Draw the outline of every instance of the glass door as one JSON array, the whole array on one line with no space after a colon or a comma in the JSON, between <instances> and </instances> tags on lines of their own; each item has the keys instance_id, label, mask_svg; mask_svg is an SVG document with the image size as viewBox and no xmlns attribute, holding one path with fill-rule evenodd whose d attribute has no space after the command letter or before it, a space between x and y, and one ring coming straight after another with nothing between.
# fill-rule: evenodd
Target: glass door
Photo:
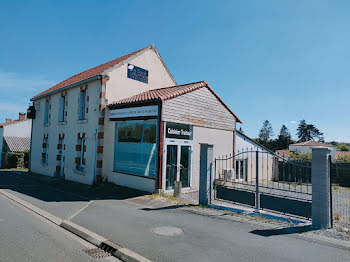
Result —
<instances>
[{"instance_id":1,"label":"glass door","mask_svg":"<svg viewBox=\"0 0 350 262\"><path fill-rule=\"evenodd\" d=\"M187 188L191 186L191 165L192 145L184 145L178 142L176 143L167 145L166 160L166 173L165 177L166 181L166 185L165 189L170 190L174 189L174 181L182 181L182 188Z\"/></svg>"},{"instance_id":2,"label":"glass door","mask_svg":"<svg viewBox=\"0 0 350 262\"><path fill-rule=\"evenodd\" d=\"M166 190L170 190L173 189L174 185L174 183L177 179L178 153L178 145L167 145L167 151L166 158L167 156L166 165Z\"/></svg>"},{"instance_id":3,"label":"glass door","mask_svg":"<svg viewBox=\"0 0 350 262\"><path fill-rule=\"evenodd\" d=\"M183 188L190 187L191 175L191 155L192 149L191 151L191 146L181 146L180 165L180 181L182 182L182 186Z\"/></svg>"}]
</instances>

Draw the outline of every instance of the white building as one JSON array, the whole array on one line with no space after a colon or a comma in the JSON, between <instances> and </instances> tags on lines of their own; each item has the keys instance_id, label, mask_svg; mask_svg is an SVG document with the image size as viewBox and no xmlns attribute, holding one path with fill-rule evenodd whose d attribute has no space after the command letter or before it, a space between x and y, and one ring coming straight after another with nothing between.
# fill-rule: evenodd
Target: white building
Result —
<instances>
[{"instance_id":1,"label":"white building","mask_svg":"<svg viewBox=\"0 0 350 262\"><path fill-rule=\"evenodd\" d=\"M292 152L302 154L308 153L312 153L312 148L317 147L327 147L331 152L332 160L334 160L336 156L336 147L330 144L323 143L310 140L311 141L302 142L294 144L289 145L289 151Z\"/></svg>"},{"instance_id":2,"label":"white building","mask_svg":"<svg viewBox=\"0 0 350 262\"><path fill-rule=\"evenodd\" d=\"M234 180L239 181L251 182L256 181L256 153L258 150L258 161L259 181L267 182L277 178L278 174L278 158L275 154L265 147L261 145L241 132L237 131L235 133L235 151L233 159L234 161L234 171L235 173Z\"/></svg>"},{"instance_id":3,"label":"white building","mask_svg":"<svg viewBox=\"0 0 350 262\"><path fill-rule=\"evenodd\" d=\"M21 153L27 151L29 151L30 147L31 130L32 120L26 118L26 113L19 113L19 120L6 119L6 122L0 124L0 153L1 151L0 160L0 167L4 167L6 161L7 153Z\"/></svg>"},{"instance_id":4,"label":"white building","mask_svg":"<svg viewBox=\"0 0 350 262\"><path fill-rule=\"evenodd\" d=\"M178 86L154 46L149 46L140 50L75 75L32 98L35 109L32 132L31 171L50 176L59 176L69 180L88 184L105 179L121 185L152 192L159 190L167 191L172 189L173 181L179 180L183 181L183 187L196 190L199 182L199 143L212 143L217 154L227 152L233 152L233 133L237 121L241 122L234 114L205 82L201 82Z\"/></svg>"}]
</instances>

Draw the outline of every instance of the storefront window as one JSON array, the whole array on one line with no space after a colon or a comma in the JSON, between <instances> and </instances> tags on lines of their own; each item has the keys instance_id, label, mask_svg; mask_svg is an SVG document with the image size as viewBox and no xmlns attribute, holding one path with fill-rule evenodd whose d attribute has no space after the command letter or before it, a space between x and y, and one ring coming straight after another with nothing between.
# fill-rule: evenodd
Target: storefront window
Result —
<instances>
[{"instance_id":1,"label":"storefront window","mask_svg":"<svg viewBox=\"0 0 350 262\"><path fill-rule=\"evenodd\" d=\"M116 124L115 145L114 166L114 170L120 172L137 175L150 177L154 177L156 172L157 147L156 146L157 122L156 118L151 120L137 120L118 122Z\"/></svg>"}]
</instances>

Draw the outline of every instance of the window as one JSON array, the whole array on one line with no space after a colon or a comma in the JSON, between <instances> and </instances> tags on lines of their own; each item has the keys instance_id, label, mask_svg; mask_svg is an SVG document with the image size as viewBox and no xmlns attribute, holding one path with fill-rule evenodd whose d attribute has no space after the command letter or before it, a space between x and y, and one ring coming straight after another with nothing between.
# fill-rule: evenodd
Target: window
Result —
<instances>
[{"instance_id":1,"label":"window","mask_svg":"<svg viewBox=\"0 0 350 262\"><path fill-rule=\"evenodd\" d=\"M138 120L119 122L116 123L115 145L114 166L114 170L118 172L123 172L136 175L150 177L154 177L156 172L157 146L156 148L157 125L157 120L153 119L151 120Z\"/></svg>"},{"instance_id":2,"label":"window","mask_svg":"<svg viewBox=\"0 0 350 262\"><path fill-rule=\"evenodd\" d=\"M78 139L76 147L77 156L75 160L76 166L76 170L80 171L84 171L84 170L86 163L86 157L85 159L86 153L86 142L85 133L80 134L79 132L78 137Z\"/></svg>"},{"instance_id":3,"label":"window","mask_svg":"<svg viewBox=\"0 0 350 262\"><path fill-rule=\"evenodd\" d=\"M43 164L47 164L48 160L48 134L44 135L42 147L42 156L41 161Z\"/></svg>"},{"instance_id":4,"label":"window","mask_svg":"<svg viewBox=\"0 0 350 262\"><path fill-rule=\"evenodd\" d=\"M50 114L50 105L49 100L47 100L45 101L45 105L44 120L44 124L49 124Z\"/></svg>"},{"instance_id":5,"label":"window","mask_svg":"<svg viewBox=\"0 0 350 262\"><path fill-rule=\"evenodd\" d=\"M66 111L65 113L66 109L65 111L66 103L66 96L62 96L64 95L60 96L59 100L58 121L60 122L64 122L66 119L66 115L65 117Z\"/></svg>"},{"instance_id":6,"label":"window","mask_svg":"<svg viewBox=\"0 0 350 262\"><path fill-rule=\"evenodd\" d=\"M86 100L87 96L86 95L86 88L85 90L81 90L80 92L79 103L79 120L85 120L86 118Z\"/></svg>"},{"instance_id":7,"label":"window","mask_svg":"<svg viewBox=\"0 0 350 262\"><path fill-rule=\"evenodd\" d=\"M240 180L247 181L247 159L238 159L234 162L236 163L235 166L236 180Z\"/></svg>"}]
</instances>

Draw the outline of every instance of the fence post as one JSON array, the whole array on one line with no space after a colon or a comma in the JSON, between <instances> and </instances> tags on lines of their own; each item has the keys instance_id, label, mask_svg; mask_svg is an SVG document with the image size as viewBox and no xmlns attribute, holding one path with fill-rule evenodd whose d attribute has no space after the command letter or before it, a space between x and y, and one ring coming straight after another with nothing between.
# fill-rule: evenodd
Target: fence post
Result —
<instances>
[{"instance_id":1,"label":"fence post","mask_svg":"<svg viewBox=\"0 0 350 262\"><path fill-rule=\"evenodd\" d=\"M312 212L312 223L313 227L318 228L330 228L331 224L331 214L330 210L331 206L330 201L330 175L329 160L330 150L326 147L316 147L312 149Z\"/></svg>"},{"instance_id":2,"label":"fence post","mask_svg":"<svg viewBox=\"0 0 350 262\"><path fill-rule=\"evenodd\" d=\"M259 151L256 151L256 189L255 206L255 212L259 212L259 205L260 207L259 202L260 202L259 195L259 161L258 157L259 155Z\"/></svg>"},{"instance_id":3,"label":"fence post","mask_svg":"<svg viewBox=\"0 0 350 262\"><path fill-rule=\"evenodd\" d=\"M212 145L204 144L200 144L200 174L199 195L199 204L207 206L211 204L211 202L212 196L211 198L212 191L211 189L213 181L212 177L212 173L213 151L213 147Z\"/></svg>"}]
</instances>

